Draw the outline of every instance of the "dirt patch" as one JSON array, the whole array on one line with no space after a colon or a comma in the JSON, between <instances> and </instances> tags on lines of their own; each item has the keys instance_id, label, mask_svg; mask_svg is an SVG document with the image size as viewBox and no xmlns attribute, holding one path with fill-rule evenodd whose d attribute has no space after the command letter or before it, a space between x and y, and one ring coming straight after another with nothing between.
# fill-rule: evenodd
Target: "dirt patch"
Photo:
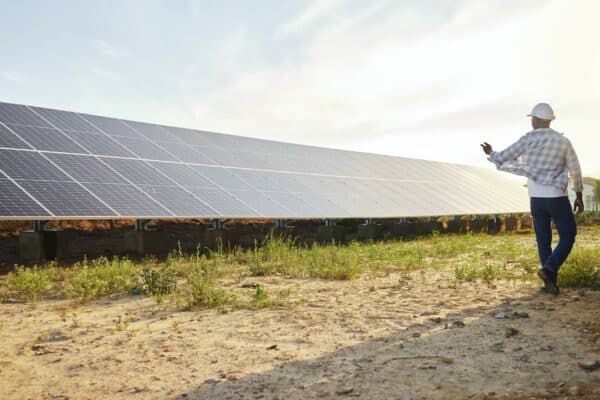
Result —
<instances>
[{"instance_id":1,"label":"dirt patch","mask_svg":"<svg viewBox=\"0 0 600 400\"><path fill-rule=\"evenodd\" d=\"M589 371L579 366L600 359L600 345L597 322L600 318L600 291L564 290L558 298L540 294L532 283L499 281L493 287L482 283L455 284L451 271L420 271L339 282L274 278L249 278L227 282L228 286L242 294L259 284L269 293L286 290L296 307L253 311L244 309L224 314L214 310L180 312L175 305L156 305L150 298L130 297L100 301L77 308L64 301L46 301L36 304L0 304L0 398L88 399L93 398L186 399L322 398L409 399L495 398L600 398L600 369Z\"/></svg>"}]
</instances>

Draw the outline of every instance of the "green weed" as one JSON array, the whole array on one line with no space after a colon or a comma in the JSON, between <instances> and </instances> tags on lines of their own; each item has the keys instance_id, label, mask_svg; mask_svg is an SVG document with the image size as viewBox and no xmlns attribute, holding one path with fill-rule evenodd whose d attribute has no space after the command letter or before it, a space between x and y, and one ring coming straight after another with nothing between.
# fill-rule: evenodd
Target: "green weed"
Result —
<instances>
[{"instance_id":1,"label":"green weed","mask_svg":"<svg viewBox=\"0 0 600 400\"><path fill-rule=\"evenodd\" d=\"M54 284L56 276L56 270L55 265L51 264L43 267L34 266L33 268L27 268L20 266L14 271L9 273L6 285L9 292L19 296L23 296L34 302L38 299L38 296L55 292L56 289Z\"/></svg>"},{"instance_id":2,"label":"green weed","mask_svg":"<svg viewBox=\"0 0 600 400\"><path fill-rule=\"evenodd\" d=\"M600 289L600 252L595 249L576 249L569 257L565 263L561 268L559 274L559 282L561 286L570 287L585 287L595 289Z\"/></svg>"},{"instance_id":3,"label":"green weed","mask_svg":"<svg viewBox=\"0 0 600 400\"><path fill-rule=\"evenodd\" d=\"M163 267L158 270L153 270L148 267L144 267L141 273L141 289L142 293L150 295L156 299L157 303L161 303L165 296L175 291L177 284L177 278L174 269L165 264Z\"/></svg>"},{"instance_id":4,"label":"green weed","mask_svg":"<svg viewBox=\"0 0 600 400\"><path fill-rule=\"evenodd\" d=\"M132 261L124 258L116 258L110 259L103 257L95 260L90 263L86 263L82 266L76 266L74 275L67 281L64 289L64 293L67 298L74 299L83 302L109 295L124 294L128 293L137 286L137 282L136 269Z\"/></svg>"}]
</instances>

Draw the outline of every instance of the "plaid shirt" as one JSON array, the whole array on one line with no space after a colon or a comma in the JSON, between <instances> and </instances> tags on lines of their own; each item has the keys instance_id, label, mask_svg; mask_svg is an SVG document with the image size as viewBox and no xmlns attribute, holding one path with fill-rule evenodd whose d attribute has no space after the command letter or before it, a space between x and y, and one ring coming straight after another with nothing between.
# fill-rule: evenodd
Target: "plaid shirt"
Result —
<instances>
[{"instance_id":1,"label":"plaid shirt","mask_svg":"<svg viewBox=\"0 0 600 400\"><path fill-rule=\"evenodd\" d=\"M570 141L562 134L548 128L542 128L533 130L520 138L517 142L500 152L494 152L490 154L489 160L495 163L498 169L525 176L540 184L555 186L566 192L568 184L569 174L575 192L582 192L583 186L581 168L576 154Z\"/></svg>"}]
</instances>

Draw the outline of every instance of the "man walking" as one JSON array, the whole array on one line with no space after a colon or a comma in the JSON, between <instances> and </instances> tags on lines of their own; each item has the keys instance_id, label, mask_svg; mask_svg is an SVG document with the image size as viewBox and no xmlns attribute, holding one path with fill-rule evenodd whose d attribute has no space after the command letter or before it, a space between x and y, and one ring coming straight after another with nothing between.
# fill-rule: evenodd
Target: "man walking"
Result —
<instances>
[{"instance_id":1,"label":"man walking","mask_svg":"<svg viewBox=\"0 0 600 400\"><path fill-rule=\"evenodd\" d=\"M486 142L481 146L491 162L495 163L499 170L503 170L528 177L528 187L531 209L541 265L538 275L544 282L543 291L554 294L559 293L557 276L559 269L570 253L574 244L577 230L573 211L580 213L584 208L582 197L583 184L581 170L577 156L570 142L566 137L550 128L550 124L555 118L552 108L547 103L538 103L530 113L533 130L528 133L506 149L500 152L493 151L492 146ZM567 192L569 175L576 195L572 211ZM552 236L552 222L554 222L559 235L559 242L555 249L551 248Z\"/></svg>"}]
</instances>

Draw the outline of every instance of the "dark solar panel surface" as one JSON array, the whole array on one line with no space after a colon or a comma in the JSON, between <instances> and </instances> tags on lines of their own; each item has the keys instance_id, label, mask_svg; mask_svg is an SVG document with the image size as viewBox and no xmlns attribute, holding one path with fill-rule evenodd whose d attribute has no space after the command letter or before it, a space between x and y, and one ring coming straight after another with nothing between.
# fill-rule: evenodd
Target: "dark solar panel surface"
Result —
<instances>
[{"instance_id":1,"label":"dark solar panel surface","mask_svg":"<svg viewBox=\"0 0 600 400\"><path fill-rule=\"evenodd\" d=\"M465 166L284 143L58 110L5 103L0 103L0 218L29 217L33 218L121 217L328 218L399 217L522 212L528 209L526 190L519 184L504 178L492 170Z\"/></svg>"}]
</instances>

